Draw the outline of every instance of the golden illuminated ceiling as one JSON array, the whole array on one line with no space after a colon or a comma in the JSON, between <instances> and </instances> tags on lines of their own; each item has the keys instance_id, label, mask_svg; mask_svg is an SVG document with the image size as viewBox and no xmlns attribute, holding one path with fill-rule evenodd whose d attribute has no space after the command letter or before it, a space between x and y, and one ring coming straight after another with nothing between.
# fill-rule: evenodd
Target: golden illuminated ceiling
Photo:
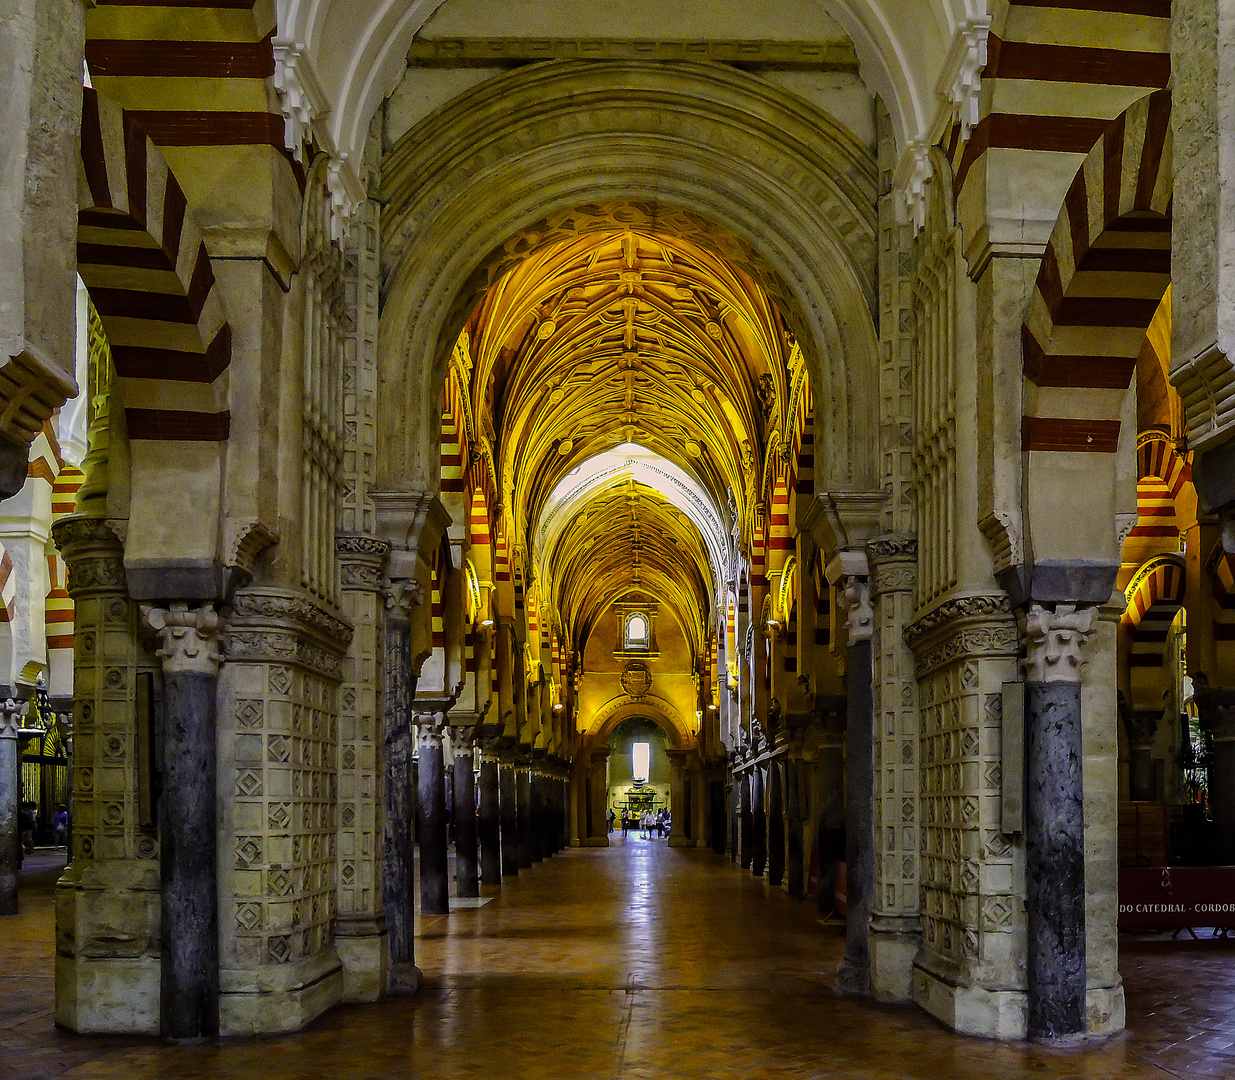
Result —
<instances>
[{"instance_id":1,"label":"golden illuminated ceiling","mask_svg":"<svg viewBox=\"0 0 1235 1080\"><path fill-rule=\"evenodd\" d=\"M760 497L765 448L783 440L794 376L788 357L802 363L777 309L744 270L690 238L640 229L613 228L540 244L491 287L467 324L469 371L465 373L476 438L492 457L504 516L533 563L540 592L579 646L603 610L631 589L650 594L672 611L702 652L723 565L730 501L742 521ZM553 514L567 500L568 512Z\"/></svg>"}]
</instances>

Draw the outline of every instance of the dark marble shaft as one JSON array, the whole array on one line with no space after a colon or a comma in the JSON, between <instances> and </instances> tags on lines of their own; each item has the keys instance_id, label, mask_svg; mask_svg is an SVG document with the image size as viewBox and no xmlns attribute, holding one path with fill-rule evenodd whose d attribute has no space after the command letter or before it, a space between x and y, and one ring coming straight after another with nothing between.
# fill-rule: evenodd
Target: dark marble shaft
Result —
<instances>
[{"instance_id":1,"label":"dark marble shaft","mask_svg":"<svg viewBox=\"0 0 1235 1080\"><path fill-rule=\"evenodd\" d=\"M762 877L767 869L768 841L768 825L765 804L765 785L762 768L756 765L751 772L752 783L751 790L752 824L752 861L751 870L753 875Z\"/></svg>"},{"instance_id":2,"label":"dark marble shaft","mask_svg":"<svg viewBox=\"0 0 1235 1080\"><path fill-rule=\"evenodd\" d=\"M479 897L478 830L474 765L473 753L468 749L457 752L454 759L454 797L453 818L455 830L456 864L456 892L459 897Z\"/></svg>"},{"instance_id":3,"label":"dark marble shaft","mask_svg":"<svg viewBox=\"0 0 1235 1080\"><path fill-rule=\"evenodd\" d=\"M420 851L420 895L422 915L449 913L448 852L444 763L441 739L422 740L420 744L418 776Z\"/></svg>"},{"instance_id":4,"label":"dark marble shaft","mask_svg":"<svg viewBox=\"0 0 1235 1080\"><path fill-rule=\"evenodd\" d=\"M384 785L382 894L388 932L390 964L394 970L414 964L415 866L415 832L416 798L412 775L412 736L408 713L412 688L410 672L410 634L408 621L391 617L387 620L385 639L383 738L386 766L386 781Z\"/></svg>"},{"instance_id":5,"label":"dark marble shaft","mask_svg":"<svg viewBox=\"0 0 1235 1080\"><path fill-rule=\"evenodd\" d=\"M752 841L753 825L751 802L751 778L749 772L741 779L740 790L740 811L739 815L740 849L740 865L742 869L751 870L753 855L753 845Z\"/></svg>"},{"instance_id":6,"label":"dark marble shaft","mask_svg":"<svg viewBox=\"0 0 1235 1080\"><path fill-rule=\"evenodd\" d=\"M482 759L480 775L480 801L479 828L480 872L481 880L487 885L499 885L502 873L501 854L501 830L498 761L490 759Z\"/></svg>"},{"instance_id":7,"label":"dark marble shaft","mask_svg":"<svg viewBox=\"0 0 1235 1080\"><path fill-rule=\"evenodd\" d=\"M769 778L768 845L768 880L771 885L780 885L784 877L785 867L785 823L783 797L783 787L779 776L774 775L774 770L780 770L780 762L773 761L769 766Z\"/></svg>"},{"instance_id":8,"label":"dark marble shaft","mask_svg":"<svg viewBox=\"0 0 1235 1080\"><path fill-rule=\"evenodd\" d=\"M1134 801L1151 801L1155 798L1156 779L1151 747L1133 747L1131 751L1129 775L1130 799Z\"/></svg>"},{"instance_id":9,"label":"dark marble shaft","mask_svg":"<svg viewBox=\"0 0 1235 1080\"><path fill-rule=\"evenodd\" d=\"M503 762L500 766L499 779L501 833L500 834L502 875L507 876L516 876L519 871L519 851L517 789L516 765Z\"/></svg>"},{"instance_id":10,"label":"dark marble shaft","mask_svg":"<svg viewBox=\"0 0 1235 1080\"><path fill-rule=\"evenodd\" d=\"M787 822L787 890L790 896L801 899L805 894L804 829L800 792L800 763L791 759L786 762L785 810Z\"/></svg>"},{"instance_id":11,"label":"dark marble shaft","mask_svg":"<svg viewBox=\"0 0 1235 1080\"><path fill-rule=\"evenodd\" d=\"M863 994L870 992L869 924L874 890L874 813L872 656L871 643L868 639L852 642L849 647L847 681L846 784L845 790L847 896L846 951L838 975L838 986L843 992Z\"/></svg>"},{"instance_id":12,"label":"dark marble shaft","mask_svg":"<svg viewBox=\"0 0 1235 1080\"><path fill-rule=\"evenodd\" d=\"M533 864L532 832L533 828L533 811L531 795L531 776L529 766L523 765L516 768L518 844L518 864L521 869L530 868Z\"/></svg>"},{"instance_id":13,"label":"dark marble shaft","mask_svg":"<svg viewBox=\"0 0 1235 1080\"><path fill-rule=\"evenodd\" d=\"M531 863L541 862L547 855L545 848L545 820L546 816L545 779L540 773L532 772L529 778L530 807L531 811L528 838Z\"/></svg>"},{"instance_id":14,"label":"dark marble shaft","mask_svg":"<svg viewBox=\"0 0 1235 1080\"><path fill-rule=\"evenodd\" d=\"M1235 865L1235 741L1221 737L1213 742L1213 756L1209 771L1209 798L1214 827L1214 857L1219 865Z\"/></svg>"},{"instance_id":15,"label":"dark marble shaft","mask_svg":"<svg viewBox=\"0 0 1235 1080\"><path fill-rule=\"evenodd\" d=\"M1036 1037L1053 1038L1084 1033L1086 990L1084 829L1081 727L1081 686L1076 681L1026 684L1027 772L1025 819L1028 948L1029 1034Z\"/></svg>"},{"instance_id":16,"label":"dark marble shaft","mask_svg":"<svg viewBox=\"0 0 1235 1080\"><path fill-rule=\"evenodd\" d=\"M170 1039L195 1039L217 1034L219 982L216 864L216 705L217 675L175 671L166 673L164 683L164 766L160 824L162 889L161 1034Z\"/></svg>"},{"instance_id":17,"label":"dark marble shaft","mask_svg":"<svg viewBox=\"0 0 1235 1080\"><path fill-rule=\"evenodd\" d=\"M731 786L730 803L727 816L728 840L728 849L731 863L738 861L740 845L740 824L742 784L740 778L734 778Z\"/></svg>"},{"instance_id":18,"label":"dark marble shaft","mask_svg":"<svg viewBox=\"0 0 1235 1080\"><path fill-rule=\"evenodd\" d=\"M17 763L17 739L0 738L0 915L16 915L18 911L17 873L20 860L20 843L18 829L19 779Z\"/></svg>"}]
</instances>

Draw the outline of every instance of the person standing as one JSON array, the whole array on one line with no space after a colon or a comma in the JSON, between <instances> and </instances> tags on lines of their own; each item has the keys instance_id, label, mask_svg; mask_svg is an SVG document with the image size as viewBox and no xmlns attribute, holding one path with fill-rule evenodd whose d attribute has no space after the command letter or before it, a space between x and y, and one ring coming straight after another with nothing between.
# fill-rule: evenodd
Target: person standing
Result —
<instances>
[{"instance_id":1,"label":"person standing","mask_svg":"<svg viewBox=\"0 0 1235 1080\"><path fill-rule=\"evenodd\" d=\"M60 802L56 807L51 819L53 842L54 846L63 846L67 844L69 817L66 805Z\"/></svg>"}]
</instances>

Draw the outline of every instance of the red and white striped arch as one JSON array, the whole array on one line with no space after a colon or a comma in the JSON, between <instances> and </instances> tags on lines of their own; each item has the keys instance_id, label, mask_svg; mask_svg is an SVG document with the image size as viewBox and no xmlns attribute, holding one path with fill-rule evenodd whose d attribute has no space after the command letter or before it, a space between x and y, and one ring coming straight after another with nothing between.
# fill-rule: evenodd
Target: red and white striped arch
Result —
<instances>
[{"instance_id":1,"label":"red and white striped arch","mask_svg":"<svg viewBox=\"0 0 1235 1080\"><path fill-rule=\"evenodd\" d=\"M1021 439L1025 450L1114 453L1119 440L1121 396L1093 391L1128 389L1145 334L1170 280L1171 149L1169 92L1160 91L1138 101L1107 127L1075 176L1043 257L1023 326L1024 374L1041 392L1026 397L1039 405L1026 409Z\"/></svg>"},{"instance_id":2,"label":"red and white striped arch","mask_svg":"<svg viewBox=\"0 0 1235 1080\"><path fill-rule=\"evenodd\" d=\"M1186 589L1186 563L1181 555L1171 553L1157 556L1147 561L1132 578L1124 592L1128 603L1122 619L1128 629L1130 647L1128 661L1132 667L1161 667L1171 626L1183 605Z\"/></svg>"},{"instance_id":3,"label":"red and white striped arch","mask_svg":"<svg viewBox=\"0 0 1235 1080\"><path fill-rule=\"evenodd\" d=\"M228 372L231 356L231 332L215 282L212 263L181 188L156 147L128 113L90 88L84 89L79 190L78 269L107 334L130 439L181 442L223 442L229 437Z\"/></svg>"}]
</instances>

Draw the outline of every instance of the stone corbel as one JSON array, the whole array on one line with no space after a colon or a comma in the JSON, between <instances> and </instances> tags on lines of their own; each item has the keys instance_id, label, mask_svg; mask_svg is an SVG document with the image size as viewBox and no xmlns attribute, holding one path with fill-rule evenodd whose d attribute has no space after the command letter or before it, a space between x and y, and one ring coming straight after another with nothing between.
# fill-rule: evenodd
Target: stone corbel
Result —
<instances>
[{"instance_id":1,"label":"stone corbel","mask_svg":"<svg viewBox=\"0 0 1235 1080\"><path fill-rule=\"evenodd\" d=\"M987 62L987 45L991 23L989 15L968 19L959 25L942 70L939 91L955 108L957 119L961 127L961 141L966 142L980 118L981 73Z\"/></svg>"},{"instance_id":2,"label":"stone corbel","mask_svg":"<svg viewBox=\"0 0 1235 1080\"><path fill-rule=\"evenodd\" d=\"M840 587L840 602L846 613L846 626L850 643L872 639L874 626L874 615L871 599L869 580L869 567L865 551L840 551L827 565L825 572L829 582Z\"/></svg>"},{"instance_id":3,"label":"stone corbel","mask_svg":"<svg viewBox=\"0 0 1235 1080\"><path fill-rule=\"evenodd\" d=\"M22 718L28 708L28 703L18 701L9 696L0 706L0 739L18 740Z\"/></svg>"},{"instance_id":4,"label":"stone corbel","mask_svg":"<svg viewBox=\"0 0 1235 1080\"><path fill-rule=\"evenodd\" d=\"M161 637L162 646L156 653L162 658L164 673L191 673L215 676L222 658L218 645L224 622L211 604L190 608L186 602L173 602L167 609L141 605L143 620Z\"/></svg>"},{"instance_id":5,"label":"stone corbel","mask_svg":"<svg viewBox=\"0 0 1235 1080\"><path fill-rule=\"evenodd\" d=\"M1034 602L1023 617L1023 629L1027 655L1022 662L1028 683L1081 682L1081 669L1088 661L1082 656L1082 650L1097 612L1096 606L1077 609L1075 605L1059 604L1052 610Z\"/></svg>"},{"instance_id":6,"label":"stone corbel","mask_svg":"<svg viewBox=\"0 0 1235 1080\"><path fill-rule=\"evenodd\" d=\"M285 145L297 161L304 162L306 148L313 139L313 120L328 113L327 98L306 55L306 44L276 37L272 43L275 66L273 81L285 121Z\"/></svg>"}]
</instances>

